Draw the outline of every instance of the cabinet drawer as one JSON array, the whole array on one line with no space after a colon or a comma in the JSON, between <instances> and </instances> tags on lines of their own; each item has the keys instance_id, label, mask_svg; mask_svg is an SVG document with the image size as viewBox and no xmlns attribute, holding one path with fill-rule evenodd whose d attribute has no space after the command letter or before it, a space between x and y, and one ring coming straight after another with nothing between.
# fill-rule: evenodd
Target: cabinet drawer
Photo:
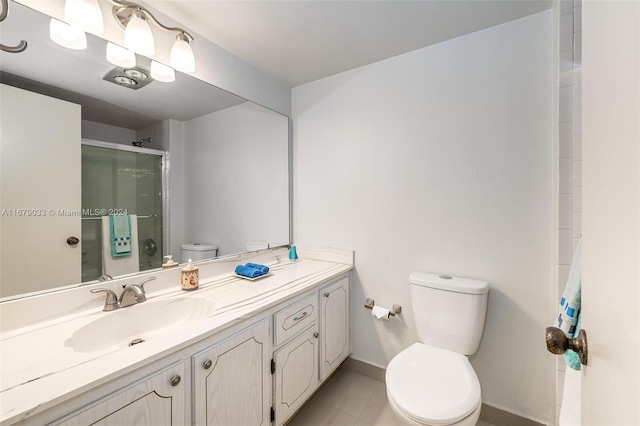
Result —
<instances>
[{"instance_id":1,"label":"cabinet drawer","mask_svg":"<svg viewBox=\"0 0 640 426\"><path fill-rule=\"evenodd\" d=\"M317 297L315 293L293 304L274 314L274 344L277 346L284 342L298 333L303 330L317 320L318 312L317 306L318 302Z\"/></svg>"}]
</instances>

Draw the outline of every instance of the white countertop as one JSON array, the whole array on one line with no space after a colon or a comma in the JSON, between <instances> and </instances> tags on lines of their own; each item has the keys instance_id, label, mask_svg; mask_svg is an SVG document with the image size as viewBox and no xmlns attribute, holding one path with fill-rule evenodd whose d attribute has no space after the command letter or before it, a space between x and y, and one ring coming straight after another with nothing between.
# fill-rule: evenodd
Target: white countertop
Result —
<instances>
[{"instance_id":1,"label":"white countertop","mask_svg":"<svg viewBox=\"0 0 640 426\"><path fill-rule=\"evenodd\" d=\"M205 298L216 306L211 315L186 328L176 329L136 346L114 347L94 352L76 352L69 344L71 336L75 330L97 319L119 311L108 312L96 311L40 323L21 330L15 330L3 334L0 343L0 412L0 424L8 425L57 405L86 391L168 355L236 324L352 269L354 264L302 258L296 262L284 261L271 266L271 275L256 281L245 280L229 274L206 278L201 277L199 290L184 293L176 284L175 289L156 294L151 294L144 303L152 303L170 298ZM137 309L133 306L125 309Z\"/></svg>"}]
</instances>

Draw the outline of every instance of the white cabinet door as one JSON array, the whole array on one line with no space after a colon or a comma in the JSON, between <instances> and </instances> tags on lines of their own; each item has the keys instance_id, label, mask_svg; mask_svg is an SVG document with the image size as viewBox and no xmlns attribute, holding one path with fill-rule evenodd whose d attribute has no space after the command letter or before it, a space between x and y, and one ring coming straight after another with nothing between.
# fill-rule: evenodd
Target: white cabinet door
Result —
<instances>
[{"instance_id":1,"label":"white cabinet door","mask_svg":"<svg viewBox=\"0 0 640 426\"><path fill-rule=\"evenodd\" d=\"M275 413L275 423L280 426L299 408L316 389L318 384L318 325L314 325L274 354L275 369L274 373L275 389L274 405Z\"/></svg>"},{"instance_id":2,"label":"white cabinet door","mask_svg":"<svg viewBox=\"0 0 640 426\"><path fill-rule=\"evenodd\" d=\"M193 356L194 398L194 424L199 425L242 426L269 425L271 401L270 372L269 320L264 320Z\"/></svg>"},{"instance_id":3,"label":"white cabinet door","mask_svg":"<svg viewBox=\"0 0 640 426\"><path fill-rule=\"evenodd\" d=\"M340 365L343 360L349 355L350 351L349 316L349 281L348 277L344 277L336 282L327 286L320 290L321 308L320 316L321 320L320 373L320 379L323 380Z\"/></svg>"},{"instance_id":4,"label":"white cabinet door","mask_svg":"<svg viewBox=\"0 0 640 426\"><path fill-rule=\"evenodd\" d=\"M88 425L111 426L134 425L160 426L167 425L178 426L186 424L186 404L185 363L182 362L158 373L150 378L132 385L119 392L91 405L58 423L53 424L65 426L84 426Z\"/></svg>"},{"instance_id":5,"label":"white cabinet door","mask_svg":"<svg viewBox=\"0 0 640 426\"><path fill-rule=\"evenodd\" d=\"M0 247L0 297L41 290L49 288L81 282L81 244L69 245L66 240L70 237L81 238L81 109L79 105L5 85L0 85L0 95L2 102L0 113L0 208L3 213L0 217L1 230Z\"/></svg>"}]
</instances>

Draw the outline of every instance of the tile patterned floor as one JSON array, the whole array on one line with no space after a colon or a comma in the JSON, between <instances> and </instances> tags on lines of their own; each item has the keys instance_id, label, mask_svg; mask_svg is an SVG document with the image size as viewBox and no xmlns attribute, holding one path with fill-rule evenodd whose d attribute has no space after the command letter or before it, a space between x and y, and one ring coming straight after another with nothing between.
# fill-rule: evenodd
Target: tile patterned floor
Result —
<instances>
[{"instance_id":1,"label":"tile patterned floor","mask_svg":"<svg viewBox=\"0 0 640 426\"><path fill-rule=\"evenodd\" d=\"M289 422L286 426L400 426L387 402L385 383L344 368L340 368L326 383ZM486 422L480 420L476 426L494 426Z\"/></svg>"}]
</instances>

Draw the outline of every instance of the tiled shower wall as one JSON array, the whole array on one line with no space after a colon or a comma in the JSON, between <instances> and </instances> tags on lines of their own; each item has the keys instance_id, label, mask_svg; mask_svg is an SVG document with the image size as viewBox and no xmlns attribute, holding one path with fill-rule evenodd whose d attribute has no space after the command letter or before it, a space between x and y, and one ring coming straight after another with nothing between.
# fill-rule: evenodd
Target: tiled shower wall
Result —
<instances>
[{"instance_id":1,"label":"tiled shower wall","mask_svg":"<svg viewBox=\"0 0 640 426\"><path fill-rule=\"evenodd\" d=\"M558 279L558 303L564 289L568 277L573 255L573 251L581 234L581 148L582 144L581 123L581 55L582 38L581 25L582 0L559 0L559 36L558 59L559 68L558 111L558 139L559 143L558 158L559 173L558 178L558 257L557 261ZM557 360L556 383L556 424L560 412L566 365L563 357L558 356Z\"/></svg>"}]
</instances>

